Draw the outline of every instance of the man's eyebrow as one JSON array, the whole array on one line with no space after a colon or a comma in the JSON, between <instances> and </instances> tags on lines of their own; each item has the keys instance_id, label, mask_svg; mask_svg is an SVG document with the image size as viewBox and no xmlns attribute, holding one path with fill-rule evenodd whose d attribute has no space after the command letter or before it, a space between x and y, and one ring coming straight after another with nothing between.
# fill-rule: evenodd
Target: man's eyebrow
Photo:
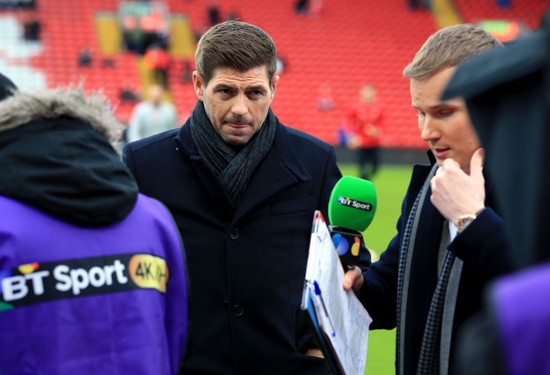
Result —
<instances>
[{"instance_id":1,"label":"man's eyebrow","mask_svg":"<svg viewBox=\"0 0 550 375\"><path fill-rule=\"evenodd\" d=\"M228 84L223 83L219 83L214 86L214 92L215 90L224 89L234 89L234 87Z\"/></svg>"},{"instance_id":2,"label":"man's eyebrow","mask_svg":"<svg viewBox=\"0 0 550 375\"><path fill-rule=\"evenodd\" d=\"M429 110L435 110L443 108L451 107L455 107L455 105L447 102L442 102L428 107ZM411 107L418 110L423 110L412 102Z\"/></svg>"},{"instance_id":3,"label":"man's eyebrow","mask_svg":"<svg viewBox=\"0 0 550 375\"><path fill-rule=\"evenodd\" d=\"M255 85L245 88L249 91L254 90L262 91L266 91L266 87L262 85Z\"/></svg>"}]
</instances>

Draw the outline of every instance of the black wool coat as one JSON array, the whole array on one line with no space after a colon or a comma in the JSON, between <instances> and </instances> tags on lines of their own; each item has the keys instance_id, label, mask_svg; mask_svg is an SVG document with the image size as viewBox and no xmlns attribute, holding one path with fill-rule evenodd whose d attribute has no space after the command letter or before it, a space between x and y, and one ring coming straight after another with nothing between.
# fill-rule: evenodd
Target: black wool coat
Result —
<instances>
[{"instance_id":1,"label":"black wool coat","mask_svg":"<svg viewBox=\"0 0 550 375\"><path fill-rule=\"evenodd\" d=\"M327 219L327 207L331 191L341 174L336 164L335 149L328 144L302 132L284 126L277 121L276 135L271 149L252 175L237 207L233 207L218 181L199 154L191 136L189 121L180 129L165 132L128 145L124 148L124 161L135 175L141 192L158 199L170 209L180 230L185 246L190 279L190 303L191 321L189 342L182 369L185 374L328 374L324 361L304 354L307 349L317 345L300 305L314 211L320 209Z\"/></svg>"}]
</instances>

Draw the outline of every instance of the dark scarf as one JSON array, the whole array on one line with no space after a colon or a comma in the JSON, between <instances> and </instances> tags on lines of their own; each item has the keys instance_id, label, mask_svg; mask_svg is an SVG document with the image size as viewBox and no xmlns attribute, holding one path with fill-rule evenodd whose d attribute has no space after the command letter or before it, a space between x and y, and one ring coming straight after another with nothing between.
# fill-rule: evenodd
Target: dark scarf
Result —
<instances>
[{"instance_id":1,"label":"dark scarf","mask_svg":"<svg viewBox=\"0 0 550 375\"><path fill-rule=\"evenodd\" d=\"M450 350L450 342L459 283L462 267L462 260L456 258L452 252L446 250L445 258L432 299L426 323L424 329L420 351L415 374L422 375L430 375L447 374ZM406 309L409 295L408 284L416 238L423 205L429 198L427 194L429 189L430 183L438 168L436 163L432 168L417 196L409 215L401 246L398 270L396 353L397 374L412 373L411 369L405 369L404 355L405 351ZM441 337L449 338L442 342ZM448 240L442 245L446 248Z\"/></svg>"},{"instance_id":2,"label":"dark scarf","mask_svg":"<svg viewBox=\"0 0 550 375\"><path fill-rule=\"evenodd\" d=\"M270 108L266 119L259 130L241 150L237 152L225 143L220 136L214 129L212 124L206 115L203 102L199 100L192 113L190 124L191 134L200 155L218 179L231 202L236 206L242 193L245 189L252 174L269 150L275 137L276 127L276 119Z\"/></svg>"}]
</instances>

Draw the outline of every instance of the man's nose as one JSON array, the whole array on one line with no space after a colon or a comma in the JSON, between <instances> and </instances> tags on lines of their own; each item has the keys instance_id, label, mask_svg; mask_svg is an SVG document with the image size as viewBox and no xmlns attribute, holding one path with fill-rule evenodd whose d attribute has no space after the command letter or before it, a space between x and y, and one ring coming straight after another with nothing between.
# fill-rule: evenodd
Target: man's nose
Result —
<instances>
[{"instance_id":1,"label":"man's nose","mask_svg":"<svg viewBox=\"0 0 550 375\"><path fill-rule=\"evenodd\" d=\"M431 116L427 115L423 120L422 124L420 124L421 136L422 140L428 142L428 141L436 139L440 137L440 131L437 120Z\"/></svg>"},{"instance_id":2,"label":"man's nose","mask_svg":"<svg viewBox=\"0 0 550 375\"><path fill-rule=\"evenodd\" d=\"M234 114L239 115L245 115L248 111L248 98L243 94L241 95L237 95L234 99L231 110Z\"/></svg>"}]
</instances>

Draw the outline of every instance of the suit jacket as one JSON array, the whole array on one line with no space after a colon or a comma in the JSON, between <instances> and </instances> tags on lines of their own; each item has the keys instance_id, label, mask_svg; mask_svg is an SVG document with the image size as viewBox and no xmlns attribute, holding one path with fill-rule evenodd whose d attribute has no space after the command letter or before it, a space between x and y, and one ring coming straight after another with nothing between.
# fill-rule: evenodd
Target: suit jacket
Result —
<instances>
[{"instance_id":1,"label":"suit jacket","mask_svg":"<svg viewBox=\"0 0 550 375\"><path fill-rule=\"evenodd\" d=\"M453 332L468 318L480 308L483 287L491 278L510 270L510 261L507 252L507 241L502 221L492 208L494 204L490 180L486 182L486 209L462 232L449 244L448 249L464 262L460 279L453 324ZM408 295L405 310L405 320L402 333L404 337L404 348L403 365L405 374L415 374L426 321L433 293L438 279L437 268L437 260L444 219L437 209L430 203L431 190L428 189L422 209L414 247L414 252L410 273L404 281ZM416 165L413 170L410 185L402 206L402 212L397 224L398 233L392 240L378 262L373 263L364 274L365 281L359 297L373 319L372 328L393 329L397 323L396 311L399 256L403 239L403 233L414 202L432 167L428 165ZM430 152L432 163L436 162ZM453 350L453 341L451 341L451 351ZM453 334L451 340L455 338Z\"/></svg>"},{"instance_id":2,"label":"suit jacket","mask_svg":"<svg viewBox=\"0 0 550 375\"><path fill-rule=\"evenodd\" d=\"M183 366L183 373L201 374L327 374L327 368L323 361L303 354L309 348L317 346L311 333L304 313L299 306L301 299L314 210L321 209L325 217L331 190L341 175L336 163L334 148L326 143L299 131L284 126L277 121L276 135L271 149L251 177L238 206L233 207L217 179L199 154L191 136L189 121L179 130L170 131L127 145L124 151L125 161L136 177L141 192L159 199L170 209L180 230L186 249L191 288L190 306L191 314L190 339Z\"/></svg>"}]
</instances>

